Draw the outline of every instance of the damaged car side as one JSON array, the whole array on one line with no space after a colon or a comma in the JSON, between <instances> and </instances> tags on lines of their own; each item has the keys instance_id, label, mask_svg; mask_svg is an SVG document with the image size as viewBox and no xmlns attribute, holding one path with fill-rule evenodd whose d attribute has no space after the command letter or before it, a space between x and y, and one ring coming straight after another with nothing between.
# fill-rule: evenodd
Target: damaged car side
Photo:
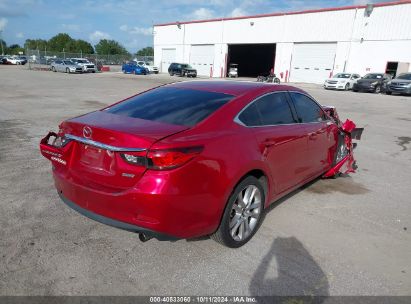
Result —
<instances>
[{"instance_id":1,"label":"damaged car side","mask_svg":"<svg viewBox=\"0 0 411 304\"><path fill-rule=\"evenodd\" d=\"M356 167L353 152L353 140L360 138L362 130L349 120L342 123L334 107L322 106L311 96L299 88L283 85L274 86L264 83L224 81L188 81L161 86L136 95L103 109L64 121L60 124L58 133L51 132L39 142L42 155L51 161L55 186L63 202L85 216L105 224L137 233L143 242L154 237L162 241L211 235L213 239L229 247L240 247L249 241L257 231L264 217L264 210L275 201L305 184L319 177L335 177L339 174L354 172Z\"/></svg>"}]
</instances>

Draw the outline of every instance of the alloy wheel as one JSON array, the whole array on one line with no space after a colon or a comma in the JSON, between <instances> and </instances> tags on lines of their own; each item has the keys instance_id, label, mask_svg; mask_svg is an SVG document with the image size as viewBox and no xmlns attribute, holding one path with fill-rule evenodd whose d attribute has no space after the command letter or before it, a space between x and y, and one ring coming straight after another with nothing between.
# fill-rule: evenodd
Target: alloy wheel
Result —
<instances>
[{"instance_id":1,"label":"alloy wheel","mask_svg":"<svg viewBox=\"0 0 411 304\"><path fill-rule=\"evenodd\" d=\"M261 206L262 198L260 190L254 185L248 185L238 194L236 200L232 206L229 223L230 234L232 238L236 241L242 241L248 237L252 233L256 227L262 210Z\"/></svg>"}]
</instances>

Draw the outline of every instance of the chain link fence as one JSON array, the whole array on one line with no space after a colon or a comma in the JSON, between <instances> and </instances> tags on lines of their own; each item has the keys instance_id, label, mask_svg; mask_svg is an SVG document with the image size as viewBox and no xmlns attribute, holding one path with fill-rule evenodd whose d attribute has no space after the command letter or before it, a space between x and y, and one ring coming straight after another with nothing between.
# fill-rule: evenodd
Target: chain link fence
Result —
<instances>
[{"instance_id":1,"label":"chain link fence","mask_svg":"<svg viewBox=\"0 0 411 304\"><path fill-rule=\"evenodd\" d=\"M80 53L58 52L45 51L35 50L26 50L26 55L28 62L28 68L34 70L49 70L52 62L58 59L83 58L87 59L95 64L100 72L102 66L116 66L121 65L126 62L132 60L148 62L154 62L154 56L141 56L119 55L88 54Z\"/></svg>"}]
</instances>

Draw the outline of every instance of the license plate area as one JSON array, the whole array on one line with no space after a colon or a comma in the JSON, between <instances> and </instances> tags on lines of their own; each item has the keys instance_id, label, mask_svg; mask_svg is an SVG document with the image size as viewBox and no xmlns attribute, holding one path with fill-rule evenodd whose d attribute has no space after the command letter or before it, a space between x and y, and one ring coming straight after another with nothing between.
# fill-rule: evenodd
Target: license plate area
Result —
<instances>
[{"instance_id":1,"label":"license plate area","mask_svg":"<svg viewBox=\"0 0 411 304\"><path fill-rule=\"evenodd\" d=\"M115 161L115 157L114 152L103 149L89 145L83 144L79 144L79 162L82 166L84 168L88 170L96 171L107 174L112 175L115 173L113 172Z\"/></svg>"}]
</instances>

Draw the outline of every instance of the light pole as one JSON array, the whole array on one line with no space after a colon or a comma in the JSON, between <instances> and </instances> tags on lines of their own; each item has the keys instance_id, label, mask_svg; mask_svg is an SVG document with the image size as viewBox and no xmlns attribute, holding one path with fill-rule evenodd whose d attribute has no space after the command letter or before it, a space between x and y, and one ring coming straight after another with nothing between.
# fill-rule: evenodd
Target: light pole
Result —
<instances>
[{"instance_id":1,"label":"light pole","mask_svg":"<svg viewBox=\"0 0 411 304\"><path fill-rule=\"evenodd\" d=\"M4 49L3 45L2 32L4 31L0 30L0 38L2 53L3 56L4 54Z\"/></svg>"}]
</instances>

